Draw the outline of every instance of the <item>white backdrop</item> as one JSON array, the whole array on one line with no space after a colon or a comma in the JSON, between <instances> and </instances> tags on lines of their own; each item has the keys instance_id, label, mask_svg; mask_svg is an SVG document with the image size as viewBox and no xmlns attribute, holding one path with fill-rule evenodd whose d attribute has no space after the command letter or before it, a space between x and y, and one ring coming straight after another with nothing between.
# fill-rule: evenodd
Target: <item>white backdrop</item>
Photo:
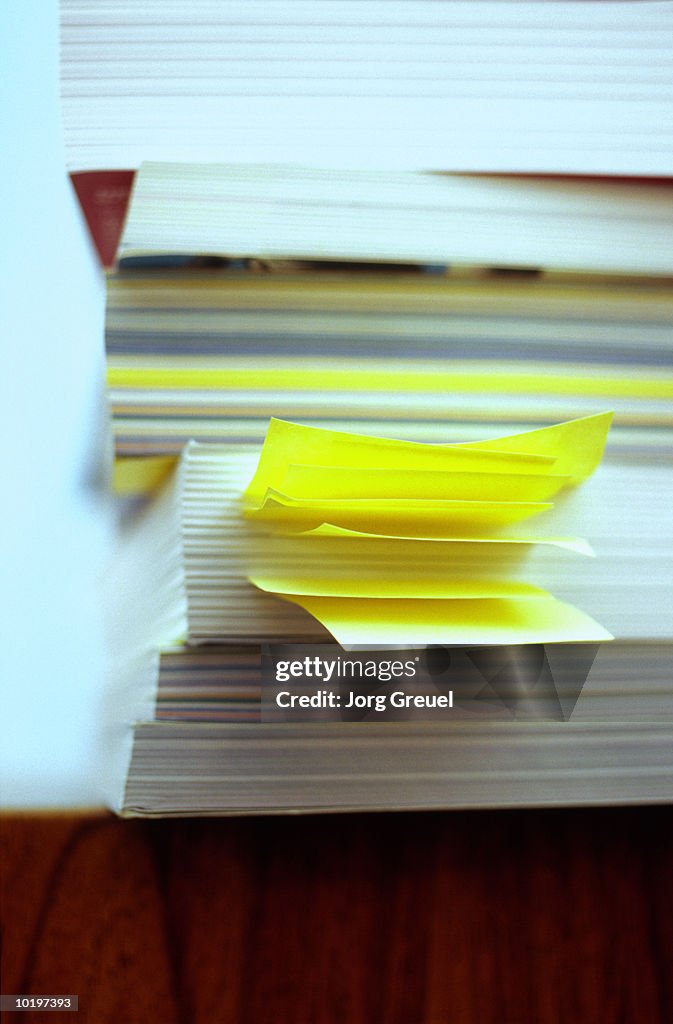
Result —
<instances>
[{"instance_id":1,"label":"white backdrop","mask_svg":"<svg viewBox=\"0 0 673 1024\"><path fill-rule=\"evenodd\" d=\"M104 411L103 276L95 261L65 169L58 101L58 16L56 0L9 0L3 6L1 42L0 109L4 155L1 166L3 211L0 398L2 467L2 554L0 612L0 743L1 799L5 806L89 806L101 802L100 748L103 655L100 580L112 533L110 508L99 483L107 443Z\"/></svg>"}]
</instances>

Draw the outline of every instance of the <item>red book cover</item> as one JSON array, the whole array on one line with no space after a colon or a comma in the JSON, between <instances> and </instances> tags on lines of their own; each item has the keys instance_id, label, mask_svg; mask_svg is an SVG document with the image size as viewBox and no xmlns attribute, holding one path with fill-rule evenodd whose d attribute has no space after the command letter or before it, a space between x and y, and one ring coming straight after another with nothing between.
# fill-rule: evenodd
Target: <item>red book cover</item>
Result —
<instances>
[{"instance_id":1,"label":"red book cover","mask_svg":"<svg viewBox=\"0 0 673 1024\"><path fill-rule=\"evenodd\" d=\"M117 171L97 171L73 173L71 178L93 240L103 265L107 268L113 265L127 210L129 198L135 175L134 171L115 170Z\"/></svg>"}]
</instances>

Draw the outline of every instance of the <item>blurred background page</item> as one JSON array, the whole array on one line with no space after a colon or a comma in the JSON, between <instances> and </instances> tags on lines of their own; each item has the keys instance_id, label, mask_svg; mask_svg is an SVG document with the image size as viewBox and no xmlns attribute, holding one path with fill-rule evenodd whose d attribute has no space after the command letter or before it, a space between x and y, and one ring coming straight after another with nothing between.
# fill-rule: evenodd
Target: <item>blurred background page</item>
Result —
<instances>
[{"instance_id":1,"label":"blurred background page","mask_svg":"<svg viewBox=\"0 0 673 1024\"><path fill-rule=\"evenodd\" d=\"M101 717L102 683L102 628L98 587L111 533L101 476L108 431L104 398L103 318L104 282L65 169L58 91L58 6L55 0L11 0L3 9L1 104L5 154L0 171L4 201L2 262L3 322L0 414L2 418L2 617L0 747L3 804L11 806L71 806L100 804L100 753L97 739Z\"/></svg>"}]
</instances>

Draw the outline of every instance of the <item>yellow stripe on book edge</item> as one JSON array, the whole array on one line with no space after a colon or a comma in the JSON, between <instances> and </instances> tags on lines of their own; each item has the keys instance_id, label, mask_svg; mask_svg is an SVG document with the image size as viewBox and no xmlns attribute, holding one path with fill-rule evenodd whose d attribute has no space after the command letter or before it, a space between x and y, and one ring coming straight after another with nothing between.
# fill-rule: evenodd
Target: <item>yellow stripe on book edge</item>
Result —
<instances>
[{"instance_id":1,"label":"yellow stripe on book edge","mask_svg":"<svg viewBox=\"0 0 673 1024\"><path fill-rule=\"evenodd\" d=\"M655 376L620 374L605 368L595 375L568 369L561 371L550 367L543 372L491 371L450 371L439 369L428 371L377 369L292 368L264 369L258 367L218 369L127 367L110 367L107 374L108 387L159 390L234 390L379 392L462 393L560 394L614 399L619 397L666 400L673 397L673 379L663 371Z\"/></svg>"}]
</instances>

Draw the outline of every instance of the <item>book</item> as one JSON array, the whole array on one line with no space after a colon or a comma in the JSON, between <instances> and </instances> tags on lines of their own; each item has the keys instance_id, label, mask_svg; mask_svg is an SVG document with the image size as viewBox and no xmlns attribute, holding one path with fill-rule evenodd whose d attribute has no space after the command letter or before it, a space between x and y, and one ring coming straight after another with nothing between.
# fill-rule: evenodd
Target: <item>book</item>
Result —
<instances>
[{"instance_id":1,"label":"book","mask_svg":"<svg viewBox=\"0 0 673 1024\"><path fill-rule=\"evenodd\" d=\"M282 165L199 164L143 162L135 176L130 205L117 255L119 267L152 266L182 257L221 257L230 260L254 260L281 270L297 263L319 269L322 264L414 268L428 268L439 274L444 268L504 268L534 271L653 276L671 274L670 235L673 225L673 202L669 185L660 183L454 175L381 171L353 171Z\"/></svg>"},{"instance_id":2,"label":"book","mask_svg":"<svg viewBox=\"0 0 673 1024\"><path fill-rule=\"evenodd\" d=\"M159 499L132 530L109 585L118 614L114 634L124 640L115 663L116 807L126 814L232 813L369 808L488 806L670 799L673 696L670 687L671 639L669 506L673 473L624 461L619 467L607 462L553 511L544 528L551 543L525 544L526 558L512 577L543 586L594 616L617 637L613 643L602 644L569 721L519 720L507 708L473 707L447 721L274 722L261 720L261 643L325 643L332 640L324 626L305 611L251 585L249 577L269 551L246 547L246 525L240 500L255 471L259 452L192 442ZM567 532L580 524L596 550L595 560L571 550ZM303 540L283 537L284 564L296 564ZM493 558L471 559L473 580L493 574ZM361 580L390 572L390 549L385 566L375 569L360 554ZM324 558L312 568L306 555L300 564L303 577L324 575ZM347 580L353 543L347 539L339 562ZM126 729L123 743L119 732L121 692ZM432 560L416 572L432 576Z\"/></svg>"},{"instance_id":3,"label":"book","mask_svg":"<svg viewBox=\"0 0 673 1024\"><path fill-rule=\"evenodd\" d=\"M145 160L287 164L323 167L501 173L669 176L673 144L669 80L673 11L666 2L525 2L441 3L412 0L282 0L214 3L194 0L187 10L163 0L146 0L141 11L131 2L61 0L61 90L67 159L71 171L133 170Z\"/></svg>"}]
</instances>

